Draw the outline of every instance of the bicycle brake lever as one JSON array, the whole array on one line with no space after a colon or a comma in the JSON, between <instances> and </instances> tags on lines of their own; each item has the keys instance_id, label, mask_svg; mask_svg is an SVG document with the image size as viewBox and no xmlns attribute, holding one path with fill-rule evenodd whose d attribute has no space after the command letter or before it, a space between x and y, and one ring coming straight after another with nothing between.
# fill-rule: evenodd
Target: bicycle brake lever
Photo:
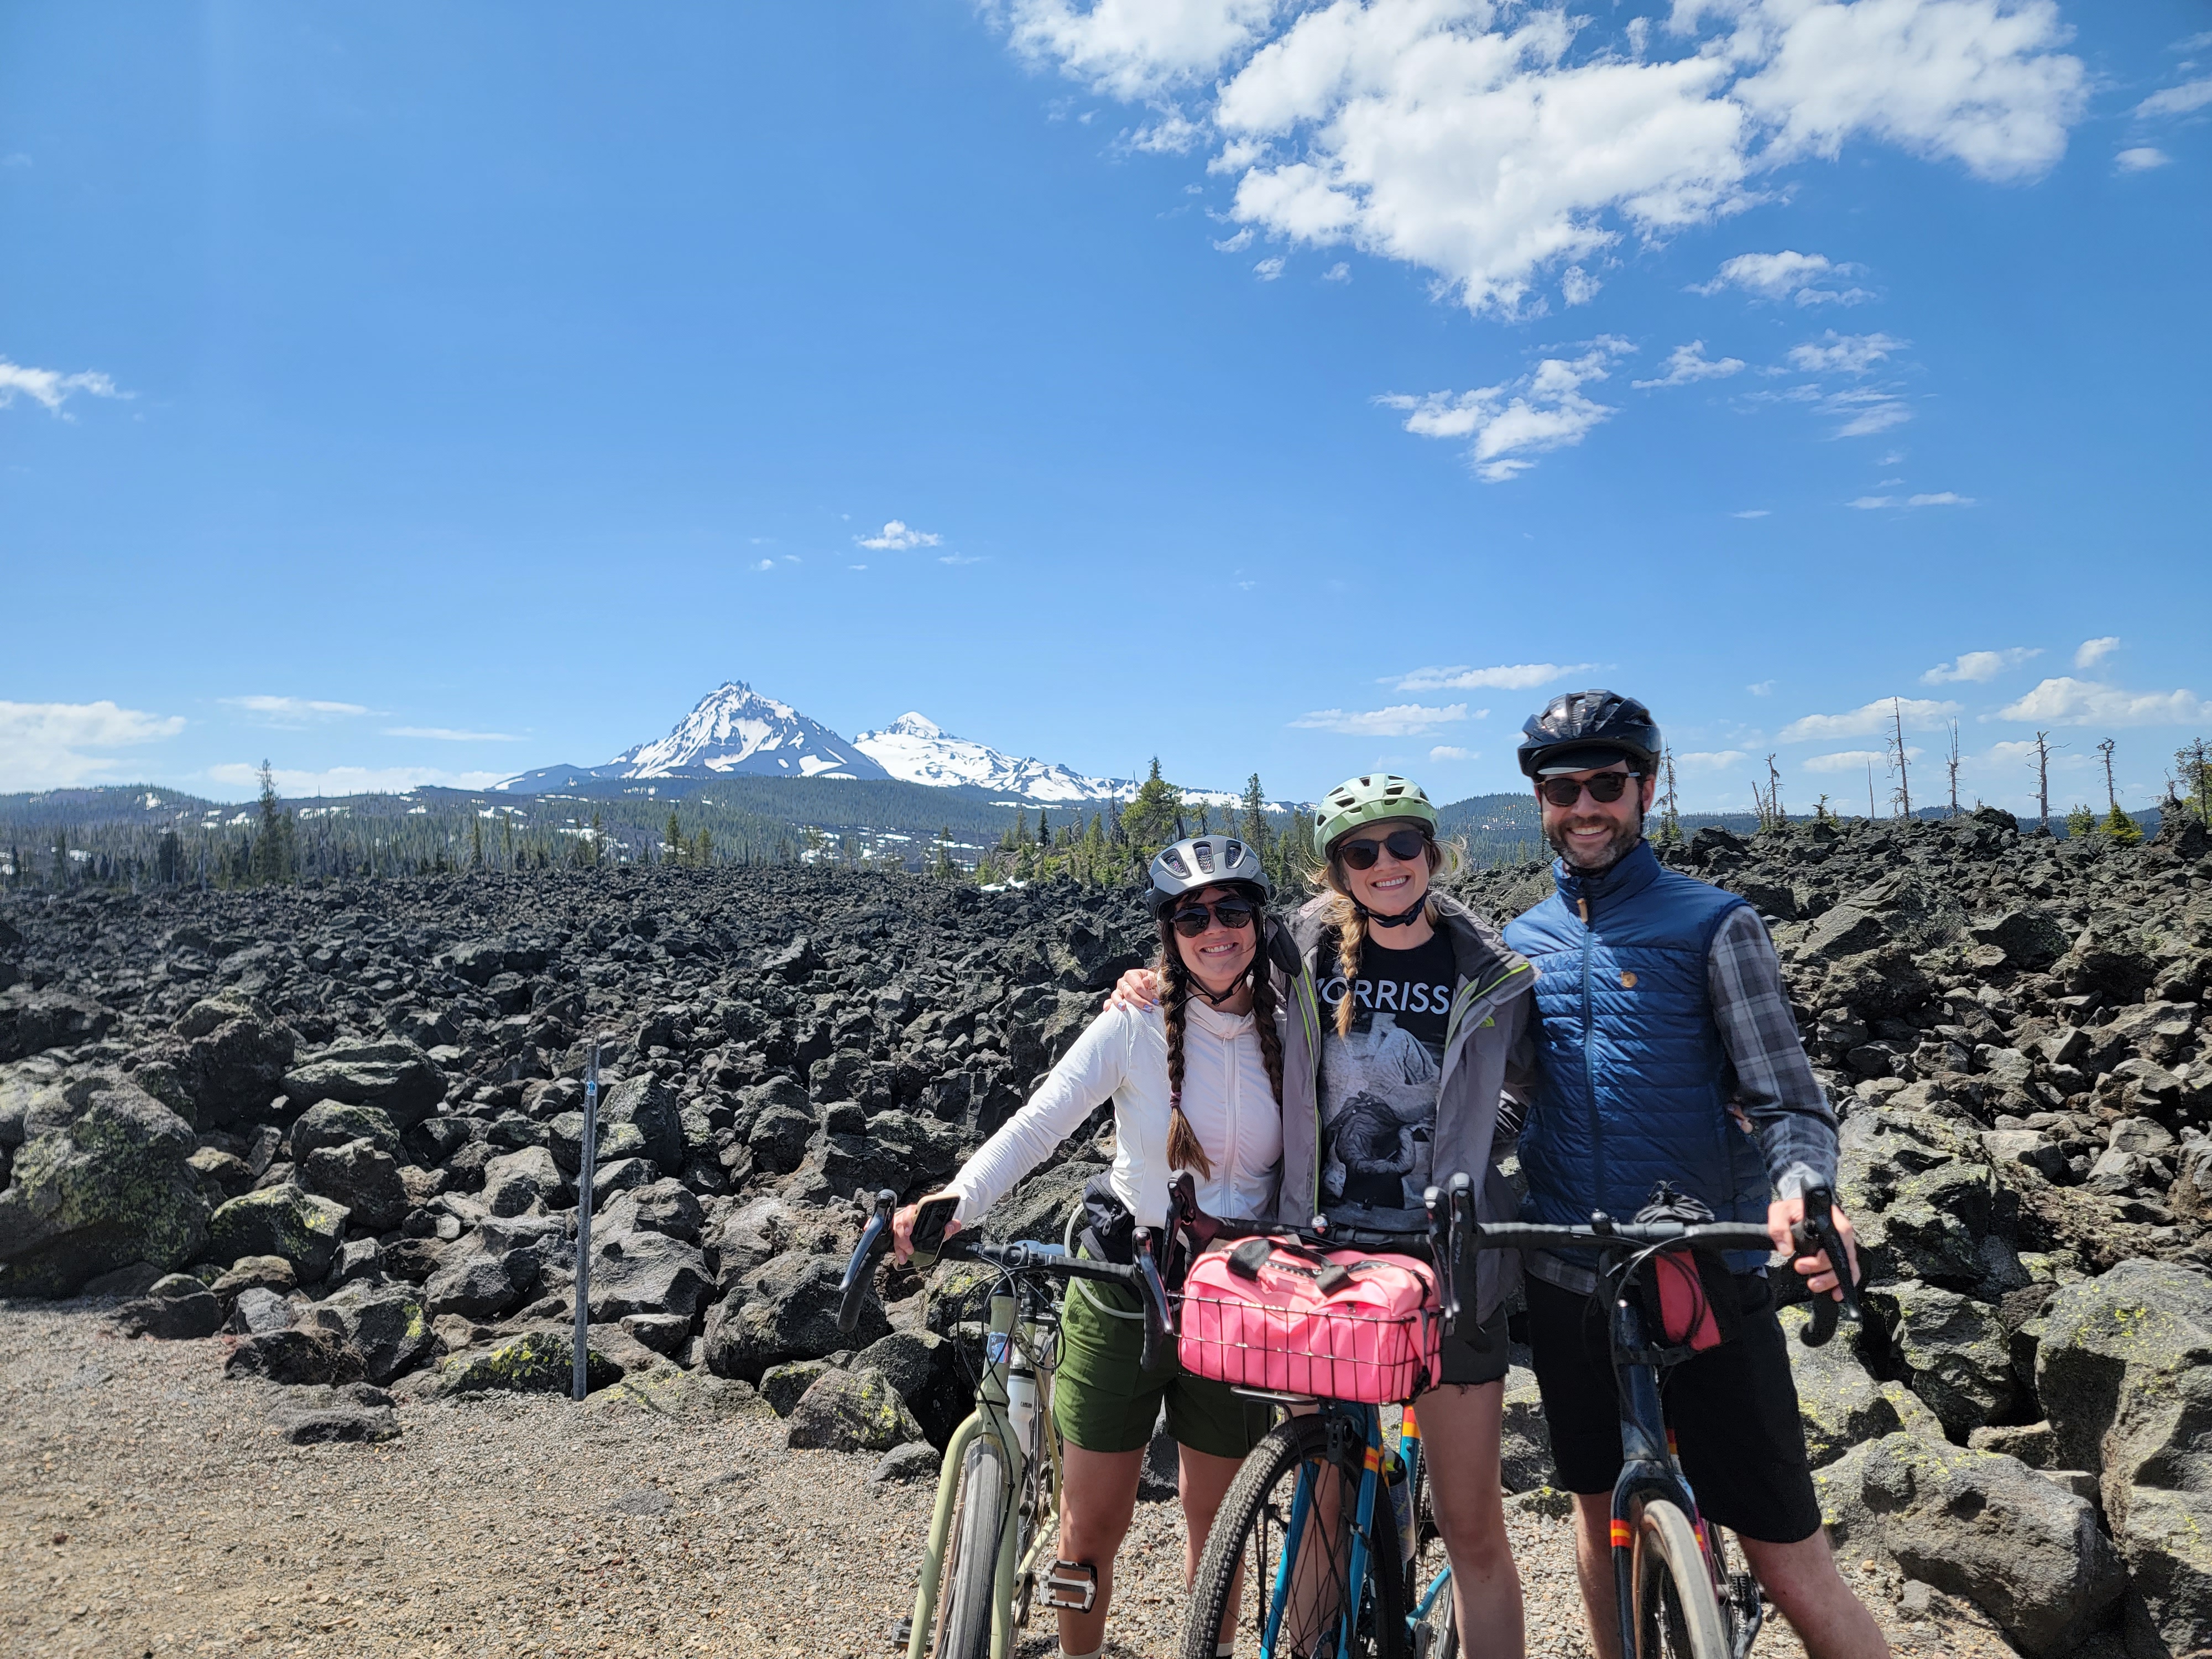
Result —
<instances>
[{"instance_id":1,"label":"bicycle brake lever","mask_svg":"<svg viewBox=\"0 0 2212 1659\"><path fill-rule=\"evenodd\" d=\"M1160 1368L1161 1351L1168 1332L1167 1297L1154 1255L1154 1235L1150 1228L1138 1228L1133 1234L1133 1258L1139 1273L1144 1327L1139 1372L1148 1375Z\"/></svg>"},{"instance_id":2,"label":"bicycle brake lever","mask_svg":"<svg viewBox=\"0 0 2212 1659\"><path fill-rule=\"evenodd\" d=\"M1815 1296L1808 1323L1800 1334L1804 1346L1824 1346L1832 1337L1840 1321L1857 1327L1864 1321L1849 1255L1833 1223L1832 1191L1818 1185L1804 1191L1805 1218L1792 1229L1793 1261L1825 1253L1838 1281L1837 1292Z\"/></svg>"},{"instance_id":3,"label":"bicycle brake lever","mask_svg":"<svg viewBox=\"0 0 2212 1659\"><path fill-rule=\"evenodd\" d=\"M855 1202L866 1208L872 1206L871 1216L850 1259L840 1285L837 1322L841 1332L848 1334L857 1328L861 1304L870 1279L869 1265L886 1243L898 1195L892 1189L879 1189L872 1200L864 1188L855 1193Z\"/></svg>"},{"instance_id":4,"label":"bicycle brake lever","mask_svg":"<svg viewBox=\"0 0 2212 1659\"><path fill-rule=\"evenodd\" d=\"M1451 1262L1449 1297L1443 1308L1445 1333L1455 1336L1478 1279L1473 1244L1478 1231L1474 1206L1472 1176L1462 1170L1451 1176L1449 1190L1448 1246Z\"/></svg>"}]
</instances>

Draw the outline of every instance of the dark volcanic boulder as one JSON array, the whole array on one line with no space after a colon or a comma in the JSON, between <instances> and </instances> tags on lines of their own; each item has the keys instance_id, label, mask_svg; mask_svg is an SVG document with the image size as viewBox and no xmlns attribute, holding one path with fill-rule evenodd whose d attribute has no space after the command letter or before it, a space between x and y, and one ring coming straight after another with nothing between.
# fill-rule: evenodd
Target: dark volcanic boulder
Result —
<instances>
[{"instance_id":1,"label":"dark volcanic boulder","mask_svg":"<svg viewBox=\"0 0 2212 1659\"><path fill-rule=\"evenodd\" d=\"M536 1285L549 1251L562 1249L562 1223L525 1218L514 1221L484 1223L445 1254L442 1263L424 1285L424 1298L433 1316L452 1313L478 1321L501 1316L520 1306Z\"/></svg>"},{"instance_id":2,"label":"dark volcanic boulder","mask_svg":"<svg viewBox=\"0 0 2212 1659\"><path fill-rule=\"evenodd\" d=\"M337 1332L317 1325L267 1331L242 1340L225 1363L226 1376L248 1376L286 1384L347 1382L360 1380L365 1372L362 1358Z\"/></svg>"},{"instance_id":3,"label":"dark volcanic boulder","mask_svg":"<svg viewBox=\"0 0 2212 1659\"><path fill-rule=\"evenodd\" d=\"M849 1371L832 1369L817 1379L793 1407L787 1418L787 1444L794 1449L878 1452L925 1437L920 1425L884 1374L872 1369Z\"/></svg>"},{"instance_id":4,"label":"dark volcanic boulder","mask_svg":"<svg viewBox=\"0 0 2212 1659\"><path fill-rule=\"evenodd\" d=\"M282 1091L284 1073L295 1056L295 1034L258 1002L234 990L194 1004L177 1023L176 1035L185 1042L180 1076L198 1104L200 1123L208 1125L258 1118ZM158 1048L154 1063L177 1065L170 1049Z\"/></svg>"},{"instance_id":5,"label":"dark volcanic boulder","mask_svg":"<svg viewBox=\"0 0 2212 1659\"><path fill-rule=\"evenodd\" d=\"M710 1314L705 1333L708 1364L716 1374L755 1382L768 1367L793 1359L820 1358L842 1350L860 1348L890 1333L889 1322L875 1297L864 1298L859 1327L851 1334L840 1332L836 1317L843 1267L842 1257L795 1249L774 1258L744 1278Z\"/></svg>"},{"instance_id":6,"label":"dark volcanic boulder","mask_svg":"<svg viewBox=\"0 0 2212 1659\"><path fill-rule=\"evenodd\" d=\"M440 1380L440 1392L455 1395L504 1391L568 1394L573 1382L573 1340L569 1333L533 1329L488 1349L469 1351L448 1361ZM623 1368L586 1340L586 1389L596 1390L623 1380Z\"/></svg>"},{"instance_id":7,"label":"dark volcanic boulder","mask_svg":"<svg viewBox=\"0 0 2212 1659\"><path fill-rule=\"evenodd\" d=\"M365 1138L396 1161L403 1156L400 1135L390 1115L378 1108L325 1100L307 1109L295 1122L289 1136L294 1162L303 1164L319 1148L340 1146L349 1141Z\"/></svg>"},{"instance_id":8,"label":"dark volcanic boulder","mask_svg":"<svg viewBox=\"0 0 2212 1659\"><path fill-rule=\"evenodd\" d=\"M484 1166L483 1201L493 1215L502 1218L523 1215L541 1200L550 1208L561 1196L568 1185L551 1153L542 1146L532 1146L490 1158Z\"/></svg>"},{"instance_id":9,"label":"dark volcanic boulder","mask_svg":"<svg viewBox=\"0 0 2212 1659\"><path fill-rule=\"evenodd\" d=\"M629 1079L617 1085L605 1097L600 1112L602 1125L633 1124L643 1138L645 1155L652 1158L664 1175L674 1176L682 1172L685 1150L677 1094L658 1078L649 1073Z\"/></svg>"},{"instance_id":10,"label":"dark volcanic boulder","mask_svg":"<svg viewBox=\"0 0 2212 1659\"><path fill-rule=\"evenodd\" d=\"M315 1322L337 1333L362 1359L364 1374L371 1382L382 1383L412 1369L432 1356L438 1345L422 1302L411 1285L358 1281L348 1284L311 1310Z\"/></svg>"},{"instance_id":11,"label":"dark volcanic boulder","mask_svg":"<svg viewBox=\"0 0 2212 1659\"><path fill-rule=\"evenodd\" d=\"M221 1205L208 1222L209 1253L217 1261L234 1261L242 1256L276 1255L292 1263L303 1283L322 1279L343 1237L349 1212L341 1206L287 1182L252 1191Z\"/></svg>"},{"instance_id":12,"label":"dark volcanic boulder","mask_svg":"<svg viewBox=\"0 0 2212 1659\"><path fill-rule=\"evenodd\" d=\"M592 1320L610 1323L632 1314L675 1314L690 1320L711 1287L701 1251L695 1246L664 1234L647 1231L633 1231L594 1239L590 1278L590 1310Z\"/></svg>"},{"instance_id":13,"label":"dark volcanic boulder","mask_svg":"<svg viewBox=\"0 0 2212 1659\"><path fill-rule=\"evenodd\" d=\"M17 985L0 993L0 1061L12 1060L53 1048L95 1042L105 1036L113 1023L114 1014L96 1002L57 989L36 990Z\"/></svg>"},{"instance_id":14,"label":"dark volcanic boulder","mask_svg":"<svg viewBox=\"0 0 2212 1659\"><path fill-rule=\"evenodd\" d=\"M351 1212L350 1226L376 1233L396 1227L411 1206L398 1172L398 1166L392 1154L363 1138L333 1146L318 1147L299 1164L301 1182L309 1192L325 1197Z\"/></svg>"},{"instance_id":15,"label":"dark volcanic boulder","mask_svg":"<svg viewBox=\"0 0 2212 1659\"><path fill-rule=\"evenodd\" d=\"M172 1269L196 1258L209 1237L209 1212L198 1177L187 1162L195 1147L193 1133L181 1119L144 1092L125 1085L99 1092L74 1122L28 1140L14 1158L12 1184L0 1196L0 1293L44 1296L70 1295L88 1279L138 1261Z\"/></svg>"},{"instance_id":16,"label":"dark volcanic boulder","mask_svg":"<svg viewBox=\"0 0 2212 1659\"><path fill-rule=\"evenodd\" d=\"M696 1197L679 1182L669 1177L618 1194L595 1220L593 1231L612 1235L638 1228L660 1233L697 1245L707 1221L705 1212Z\"/></svg>"},{"instance_id":17,"label":"dark volcanic boulder","mask_svg":"<svg viewBox=\"0 0 2212 1659\"><path fill-rule=\"evenodd\" d=\"M819 1125L811 1114L780 1104L768 1107L756 1117L747 1144L757 1168L773 1174L786 1174L796 1169L805 1157L807 1146Z\"/></svg>"},{"instance_id":18,"label":"dark volcanic boulder","mask_svg":"<svg viewBox=\"0 0 2212 1659\"><path fill-rule=\"evenodd\" d=\"M189 1274L169 1274L155 1281L143 1297L122 1304L113 1316L126 1334L164 1340L192 1340L215 1335L225 1318L222 1303L201 1281Z\"/></svg>"},{"instance_id":19,"label":"dark volcanic boulder","mask_svg":"<svg viewBox=\"0 0 2212 1659\"><path fill-rule=\"evenodd\" d=\"M2016 908L1975 920L1969 927L1970 936L1978 944L1995 945L2004 951L2007 966L2036 972L2047 968L2068 949L2069 941L2062 927L2047 913L2039 908Z\"/></svg>"},{"instance_id":20,"label":"dark volcanic boulder","mask_svg":"<svg viewBox=\"0 0 2212 1659\"><path fill-rule=\"evenodd\" d=\"M387 1040L335 1044L283 1076L283 1091L295 1103L307 1104L323 1100L378 1106L402 1132L428 1116L445 1096L445 1079L426 1053L410 1041Z\"/></svg>"}]
</instances>

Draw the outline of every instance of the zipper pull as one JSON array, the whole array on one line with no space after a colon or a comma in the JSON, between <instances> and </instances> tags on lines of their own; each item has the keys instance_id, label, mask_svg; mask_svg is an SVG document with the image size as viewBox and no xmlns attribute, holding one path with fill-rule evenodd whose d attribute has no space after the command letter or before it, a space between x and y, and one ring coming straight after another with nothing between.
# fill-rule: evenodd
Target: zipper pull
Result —
<instances>
[{"instance_id":1,"label":"zipper pull","mask_svg":"<svg viewBox=\"0 0 2212 1659\"><path fill-rule=\"evenodd\" d=\"M1582 921L1587 928L1590 923L1590 917L1588 896L1583 896L1577 899Z\"/></svg>"}]
</instances>

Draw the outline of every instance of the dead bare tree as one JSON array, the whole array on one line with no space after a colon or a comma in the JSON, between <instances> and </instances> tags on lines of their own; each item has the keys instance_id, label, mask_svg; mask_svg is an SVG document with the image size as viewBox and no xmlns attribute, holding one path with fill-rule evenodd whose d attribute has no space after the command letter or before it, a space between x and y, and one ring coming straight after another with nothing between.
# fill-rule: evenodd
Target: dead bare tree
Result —
<instances>
[{"instance_id":1,"label":"dead bare tree","mask_svg":"<svg viewBox=\"0 0 2212 1659\"><path fill-rule=\"evenodd\" d=\"M1955 818L1960 815L1958 794L1958 776L1960 763L1960 754L1958 722L1954 720L1951 722L1948 763L1951 817Z\"/></svg>"},{"instance_id":2,"label":"dead bare tree","mask_svg":"<svg viewBox=\"0 0 2212 1659\"><path fill-rule=\"evenodd\" d=\"M2047 835L2050 814L2049 808L2048 775L2049 754L2053 748L2066 746L2049 744L2047 731L2038 731L2034 737L2037 756L2036 764L2039 775L2039 823Z\"/></svg>"},{"instance_id":3,"label":"dead bare tree","mask_svg":"<svg viewBox=\"0 0 2212 1659\"><path fill-rule=\"evenodd\" d=\"M1900 700L1893 697L1893 732L1888 740L1891 762L1897 775L1898 783L1893 793L1893 801L1898 809L1898 816L1911 818L1912 811L1909 787L1906 747L1902 726Z\"/></svg>"},{"instance_id":4,"label":"dead bare tree","mask_svg":"<svg viewBox=\"0 0 2212 1659\"><path fill-rule=\"evenodd\" d=\"M1779 775L1774 764L1775 756L1771 753L1765 757L1768 774L1768 796L1769 810L1773 823L1778 827L1788 822L1779 798Z\"/></svg>"},{"instance_id":5,"label":"dead bare tree","mask_svg":"<svg viewBox=\"0 0 2212 1659\"><path fill-rule=\"evenodd\" d=\"M1869 754L1866 763L1869 795L1869 820L1870 823L1875 820L1876 814L1875 787L1871 769L1871 757Z\"/></svg>"},{"instance_id":6,"label":"dead bare tree","mask_svg":"<svg viewBox=\"0 0 2212 1659\"><path fill-rule=\"evenodd\" d=\"M2118 811L2114 778L2112 757L2116 745L2116 741L2108 738L2096 746L2101 757L2106 777L2108 792L2108 805L2112 815L2117 818Z\"/></svg>"}]
</instances>

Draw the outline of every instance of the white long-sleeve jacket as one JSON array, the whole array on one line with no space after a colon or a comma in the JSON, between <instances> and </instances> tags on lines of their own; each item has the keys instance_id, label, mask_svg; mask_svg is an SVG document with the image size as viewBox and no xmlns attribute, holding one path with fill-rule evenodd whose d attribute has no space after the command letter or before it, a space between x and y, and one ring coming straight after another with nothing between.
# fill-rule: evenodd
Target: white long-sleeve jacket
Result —
<instances>
[{"instance_id":1,"label":"white long-sleeve jacket","mask_svg":"<svg viewBox=\"0 0 2212 1659\"><path fill-rule=\"evenodd\" d=\"M1158 1006L1142 1012L1109 1007L1092 1022L1033 1096L963 1166L945 1189L961 1195L956 1218L970 1225L1078 1128L1110 1096L1115 1106L1116 1154L1110 1176L1112 1188L1140 1226L1162 1226L1174 1171L1166 1155L1170 1112L1164 1020ZM1267 1079L1254 1016L1226 1016L1194 998L1186 1006L1182 1109L1214 1169L1212 1176L1195 1178L1200 1208L1226 1219L1272 1214L1282 1148L1281 1113Z\"/></svg>"}]
</instances>

